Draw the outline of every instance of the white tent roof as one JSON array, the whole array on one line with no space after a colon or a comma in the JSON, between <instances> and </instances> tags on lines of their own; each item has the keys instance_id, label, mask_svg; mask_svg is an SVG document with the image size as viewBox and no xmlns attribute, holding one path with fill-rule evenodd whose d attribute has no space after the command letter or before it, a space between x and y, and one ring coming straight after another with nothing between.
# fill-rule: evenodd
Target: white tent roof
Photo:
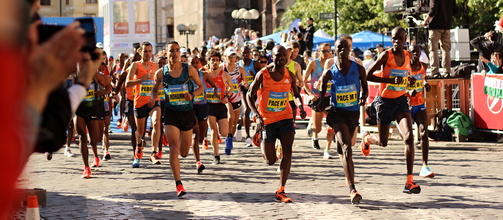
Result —
<instances>
[{"instance_id":1,"label":"white tent roof","mask_svg":"<svg viewBox=\"0 0 503 220\"><path fill-rule=\"evenodd\" d=\"M332 36L331 36L321 29L319 29L314 33L314 37L315 36L326 38L332 38Z\"/></svg>"}]
</instances>

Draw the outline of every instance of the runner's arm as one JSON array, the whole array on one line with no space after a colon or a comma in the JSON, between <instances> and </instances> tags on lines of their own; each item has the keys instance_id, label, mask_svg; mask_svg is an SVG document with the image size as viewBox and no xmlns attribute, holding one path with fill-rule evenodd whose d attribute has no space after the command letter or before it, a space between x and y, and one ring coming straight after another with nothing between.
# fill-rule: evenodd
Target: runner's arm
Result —
<instances>
[{"instance_id":1,"label":"runner's arm","mask_svg":"<svg viewBox=\"0 0 503 220\"><path fill-rule=\"evenodd\" d=\"M297 88L296 83L297 76L293 75L293 73L289 72L291 81L291 85L294 97L299 99L299 100L301 104L298 106L300 110L300 115L303 120L306 116L306 112L304 111L303 104L304 106L302 98L300 95L300 93Z\"/></svg>"},{"instance_id":2,"label":"runner's arm","mask_svg":"<svg viewBox=\"0 0 503 220\"><path fill-rule=\"evenodd\" d=\"M368 69L366 78L368 81L386 83L393 83L395 82L394 79L386 78L384 78L374 75L374 72L382 67L384 70L384 67L386 64L388 57L388 53L387 51L383 51L379 56L376 62L369 67L371 68Z\"/></svg>"},{"instance_id":3,"label":"runner's arm","mask_svg":"<svg viewBox=\"0 0 503 220\"><path fill-rule=\"evenodd\" d=\"M193 96L190 98L194 99L194 97L199 95L203 93L204 89L204 87L198 73L197 69L196 69L192 66L189 65L189 75L192 81L195 82L198 87L191 95Z\"/></svg>"},{"instance_id":4,"label":"runner's arm","mask_svg":"<svg viewBox=\"0 0 503 220\"><path fill-rule=\"evenodd\" d=\"M309 76L313 73L316 67L316 61L314 60L312 61L310 61L307 68L305 73L303 76L303 81L305 82L303 86L304 89L308 95L312 97L311 99L316 99L316 95L315 97L314 94L311 89L308 85Z\"/></svg>"},{"instance_id":5,"label":"runner's arm","mask_svg":"<svg viewBox=\"0 0 503 220\"><path fill-rule=\"evenodd\" d=\"M249 89L245 97L247 101L248 107L256 116L257 120L257 124L258 130L263 130L263 121L259 113L255 103L256 103L255 96L257 92L260 88L262 85L262 71L261 71L256 74L254 81L251 84Z\"/></svg>"},{"instance_id":6,"label":"runner's arm","mask_svg":"<svg viewBox=\"0 0 503 220\"><path fill-rule=\"evenodd\" d=\"M158 94L159 88L160 88L162 84L161 84L163 80L163 69L161 68L156 71L154 79L154 85L151 92L151 99L149 100L155 100L158 98Z\"/></svg>"},{"instance_id":7,"label":"runner's arm","mask_svg":"<svg viewBox=\"0 0 503 220\"><path fill-rule=\"evenodd\" d=\"M239 72L241 73L242 81L242 85L246 88L244 89L248 89L249 87L249 86L246 79L246 72L244 68L243 67L239 67Z\"/></svg>"},{"instance_id":8,"label":"runner's arm","mask_svg":"<svg viewBox=\"0 0 503 220\"><path fill-rule=\"evenodd\" d=\"M359 105L365 105L368 95L368 85L365 68L362 66L360 65L358 66L360 75L361 91L361 95L359 103Z\"/></svg>"}]
</instances>

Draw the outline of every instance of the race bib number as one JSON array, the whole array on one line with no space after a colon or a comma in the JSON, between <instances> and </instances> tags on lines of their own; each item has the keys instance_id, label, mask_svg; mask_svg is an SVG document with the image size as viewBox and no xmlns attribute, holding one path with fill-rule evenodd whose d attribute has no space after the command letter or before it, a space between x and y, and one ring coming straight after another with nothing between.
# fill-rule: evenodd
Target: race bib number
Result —
<instances>
[{"instance_id":1,"label":"race bib number","mask_svg":"<svg viewBox=\"0 0 503 220\"><path fill-rule=\"evenodd\" d=\"M252 75L251 71L246 72L249 74L246 75L246 79L249 85L250 84L253 82L254 78L253 73Z\"/></svg>"},{"instance_id":2,"label":"race bib number","mask_svg":"<svg viewBox=\"0 0 503 220\"><path fill-rule=\"evenodd\" d=\"M93 101L95 100L95 87L93 83L88 87L87 93L83 100L84 102Z\"/></svg>"},{"instance_id":3,"label":"race bib number","mask_svg":"<svg viewBox=\"0 0 503 220\"><path fill-rule=\"evenodd\" d=\"M269 97L267 103L267 109L265 110L272 112L278 112L283 111L287 108L286 107L288 101L287 99L288 95L288 92L270 92Z\"/></svg>"},{"instance_id":4,"label":"race bib number","mask_svg":"<svg viewBox=\"0 0 503 220\"><path fill-rule=\"evenodd\" d=\"M169 86L168 90L168 94L169 100L170 105L186 105L190 103L190 102L185 100L184 94L187 93L188 93L188 88L187 84L183 84L179 85L173 85Z\"/></svg>"},{"instance_id":5,"label":"race bib number","mask_svg":"<svg viewBox=\"0 0 503 220\"><path fill-rule=\"evenodd\" d=\"M417 74L419 75L415 75L411 76L414 77L416 81L415 82L412 86L408 85L407 88L407 89L411 90L415 90L418 91L418 92L423 90L423 75L421 74Z\"/></svg>"},{"instance_id":6,"label":"race bib number","mask_svg":"<svg viewBox=\"0 0 503 220\"><path fill-rule=\"evenodd\" d=\"M349 107L353 106L358 105L358 97L356 88L355 84L350 84L352 85L341 86L337 86L336 96L337 102L337 107Z\"/></svg>"},{"instance_id":7,"label":"race bib number","mask_svg":"<svg viewBox=\"0 0 503 220\"><path fill-rule=\"evenodd\" d=\"M161 101L164 101L166 99L165 94L165 90L163 89L159 89L158 91L158 95Z\"/></svg>"},{"instance_id":8,"label":"race bib number","mask_svg":"<svg viewBox=\"0 0 503 220\"><path fill-rule=\"evenodd\" d=\"M397 77L403 77L403 79L402 83L398 84L393 84L391 83L387 85L387 89L389 90L396 91L405 91L407 84L407 70L401 70L391 69L389 78L393 79Z\"/></svg>"},{"instance_id":9,"label":"race bib number","mask_svg":"<svg viewBox=\"0 0 503 220\"><path fill-rule=\"evenodd\" d=\"M238 79L231 79L232 83L233 93L237 94L239 91L239 84Z\"/></svg>"},{"instance_id":10,"label":"race bib number","mask_svg":"<svg viewBox=\"0 0 503 220\"><path fill-rule=\"evenodd\" d=\"M332 83L330 80L327 84L327 87L326 94L331 94L331 91Z\"/></svg>"},{"instance_id":11,"label":"race bib number","mask_svg":"<svg viewBox=\"0 0 503 220\"><path fill-rule=\"evenodd\" d=\"M150 94L153 88L154 84L154 80L144 80L146 81L141 82L140 87L140 96L150 96Z\"/></svg>"},{"instance_id":12,"label":"race bib number","mask_svg":"<svg viewBox=\"0 0 503 220\"><path fill-rule=\"evenodd\" d=\"M206 94L207 102L210 103L220 103L220 96L216 96L214 95L216 90L219 95L221 94L221 89L219 88L214 89L212 88L207 88L206 90Z\"/></svg>"}]
</instances>

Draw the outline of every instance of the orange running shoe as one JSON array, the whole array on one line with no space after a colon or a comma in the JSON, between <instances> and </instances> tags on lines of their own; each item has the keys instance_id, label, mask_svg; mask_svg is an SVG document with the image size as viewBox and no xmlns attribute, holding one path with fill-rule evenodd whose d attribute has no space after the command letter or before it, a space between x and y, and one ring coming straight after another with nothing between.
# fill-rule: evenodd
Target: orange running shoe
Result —
<instances>
[{"instance_id":1,"label":"orange running shoe","mask_svg":"<svg viewBox=\"0 0 503 220\"><path fill-rule=\"evenodd\" d=\"M196 166L196 167L198 174L201 174L205 168L204 164L199 161L197 161Z\"/></svg>"},{"instance_id":2,"label":"orange running shoe","mask_svg":"<svg viewBox=\"0 0 503 220\"><path fill-rule=\"evenodd\" d=\"M354 204L360 204L360 200L362 200L362 196L354 189L353 190L352 189L350 193L351 203Z\"/></svg>"},{"instance_id":3,"label":"orange running shoe","mask_svg":"<svg viewBox=\"0 0 503 220\"><path fill-rule=\"evenodd\" d=\"M364 156L368 156L370 153L370 142L366 140L370 135L371 134L367 131L362 134L362 141L360 145L361 151Z\"/></svg>"},{"instance_id":4,"label":"orange running shoe","mask_svg":"<svg viewBox=\"0 0 503 220\"><path fill-rule=\"evenodd\" d=\"M161 164L161 163L158 156L157 157L157 153L152 153L150 157L150 162L151 160L152 164Z\"/></svg>"},{"instance_id":5,"label":"orange running shoe","mask_svg":"<svg viewBox=\"0 0 503 220\"><path fill-rule=\"evenodd\" d=\"M218 143L221 144L224 142L222 140L219 136L218 138Z\"/></svg>"},{"instance_id":6,"label":"orange running shoe","mask_svg":"<svg viewBox=\"0 0 503 220\"><path fill-rule=\"evenodd\" d=\"M157 153L157 157L160 159L162 159L163 153L162 151L158 151Z\"/></svg>"},{"instance_id":7,"label":"orange running shoe","mask_svg":"<svg viewBox=\"0 0 503 220\"><path fill-rule=\"evenodd\" d=\"M138 147L136 147L135 158L138 159L142 159L143 155L143 147L136 146Z\"/></svg>"},{"instance_id":8,"label":"orange running shoe","mask_svg":"<svg viewBox=\"0 0 503 220\"><path fill-rule=\"evenodd\" d=\"M276 201L280 201L284 203L288 203L292 202L292 199L288 197L284 191L284 186L281 186L276 193Z\"/></svg>"},{"instance_id":9,"label":"orange running shoe","mask_svg":"<svg viewBox=\"0 0 503 220\"><path fill-rule=\"evenodd\" d=\"M85 166L84 171L81 177L84 178L90 178L91 173L90 168L91 167Z\"/></svg>"},{"instance_id":10,"label":"orange running shoe","mask_svg":"<svg viewBox=\"0 0 503 220\"><path fill-rule=\"evenodd\" d=\"M122 125L122 129L123 127L124 132L128 132L129 125L127 121L128 120L123 120Z\"/></svg>"},{"instance_id":11,"label":"orange running shoe","mask_svg":"<svg viewBox=\"0 0 503 220\"><path fill-rule=\"evenodd\" d=\"M92 165L92 167L99 167L100 160L99 157L94 157L94 161Z\"/></svg>"},{"instance_id":12,"label":"orange running shoe","mask_svg":"<svg viewBox=\"0 0 503 220\"><path fill-rule=\"evenodd\" d=\"M208 140L205 138L203 142L203 145L204 149L209 149Z\"/></svg>"},{"instance_id":13,"label":"orange running shoe","mask_svg":"<svg viewBox=\"0 0 503 220\"><path fill-rule=\"evenodd\" d=\"M177 197L181 197L186 194L186 190L184 189L183 184L180 184L176 186L176 193Z\"/></svg>"},{"instance_id":14,"label":"orange running shoe","mask_svg":"<svg viewBox=\"0 0 503 220\"><path fill-rule=\"evenodd\" d=\"M404 188L403 193L414 194L418 194L422 191L421 190L420 186L416 184L413 180L408 180L410 181L407 181Z\"/></svg>"},{"instance_id":15,"label":"orange running shoe","mask_svg":"<svg viewBox=\"0 0 503 220\"><path fill-rule=\"evenodd\" d=\"M169 144L165 135L162 135L163 145L164 146L168 146Z\"/></svg>"},{"instance_id":16,"label":"orange running shoe","mask_svg":"<svg viewBox=\"0 0 503 220\"><path fill-rule=\"evenodd\" d=\"M120 129L121 127L122 122L121 121L119 118L116 125L116 128Z\"/></svg>"}]
</instances>

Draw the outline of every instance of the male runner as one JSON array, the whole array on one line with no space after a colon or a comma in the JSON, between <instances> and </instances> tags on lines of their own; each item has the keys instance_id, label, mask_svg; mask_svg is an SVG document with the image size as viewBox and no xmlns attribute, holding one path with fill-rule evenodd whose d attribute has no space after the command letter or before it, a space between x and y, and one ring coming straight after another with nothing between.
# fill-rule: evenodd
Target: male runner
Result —
<instances>
[{"instance_id":1,"label":"male runner","mask_svg":"<svg viewBox=\"0 0 503 220\"><path fill-rule=\"evenodd\" d=\"M246 82L250 85L253 81L257 72L261 69L258 60L261 54L257 51L253 53L258 55L256 57L254 54L254 59L251 59L251 50L248 46L244 46L242 50L243 50L243 57L238 63L238 65L244 68L246 73ZM250 128L251 124L250 117L251 110L248 107L247 100L246 98L242 98L243 105L244 111L242 119L242 124L245 127L246 139L245 141L246 147L251 147L253 143L250 134ZM249 89L242 86L241 87L242 96L245 97L248 90ZM238 132L240 132L239 129L238 127Z\"/></svg>"},{"instance_id":2,"label":"male runner","mask_svg":"<svg viewBox=\"0 0 503 220\"><path fill-rule=\"evenodd\" d=\"M282 158L280 166L280 185L276 193L276 200L287 203L293 200L286 195L284 190L291 166L292 149L295 133L295 129L293 125L293 118L292 109L288 102L288 93L293 91L295 97L302 101L299 91L297 89L297 77L285 67L288 59L286 49L280 45L276 45L272 51L273 63L259 72L251 85L251 89L247 92L247 97L250 109L257 115L256 120L258 129L262 131L263 135L263 140L261 144L262 155L268 165L273 165L277 160L275 145L276 139L280 140L282 147ZM300 107L301 118L305 118L306 114L301 104ZM258 108L255 104L255 94L257 94L258 100Z\"/></svg>"}]
</instances>

